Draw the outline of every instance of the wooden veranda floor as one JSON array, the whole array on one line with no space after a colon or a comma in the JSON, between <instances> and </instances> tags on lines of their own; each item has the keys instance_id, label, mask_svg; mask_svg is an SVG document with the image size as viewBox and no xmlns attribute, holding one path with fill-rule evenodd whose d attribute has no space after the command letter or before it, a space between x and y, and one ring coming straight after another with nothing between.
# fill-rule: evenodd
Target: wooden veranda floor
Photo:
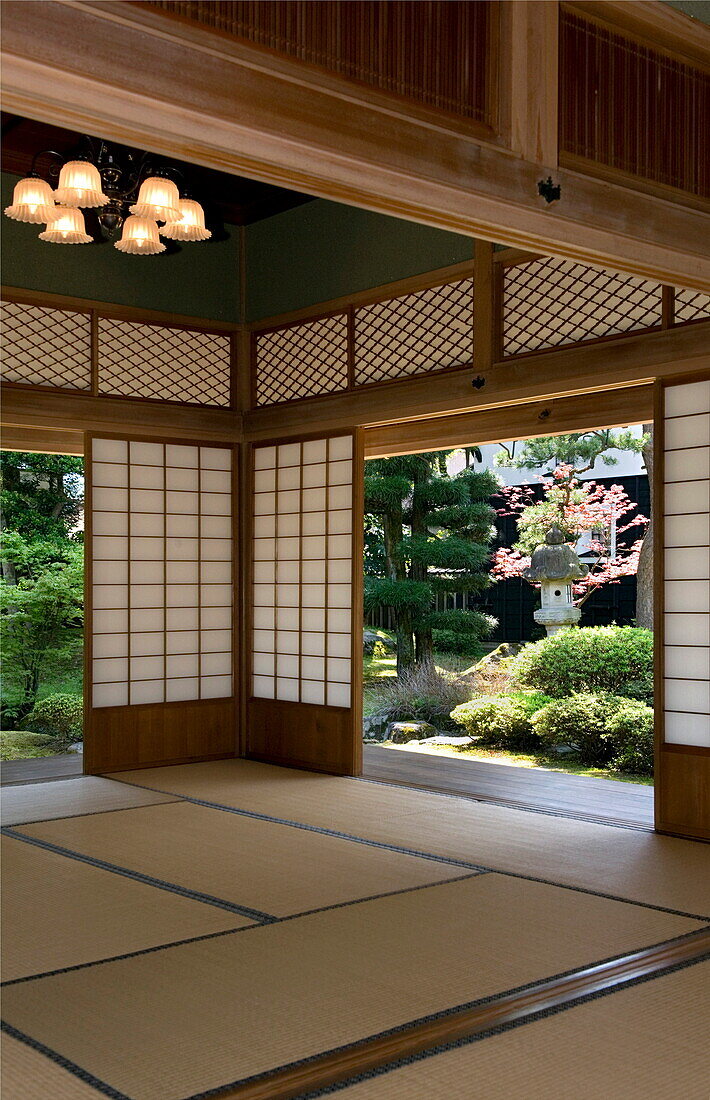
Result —
<instances>
[{"instance_id":1,"label":"wooden veranda floor","mask_svg":"<svg viewBox=\"0 0 710 1100\"><path fill-rule=\"evenodd\" d=\"M469 760L459 760L422 753L394 750L372 745L364 745L363 778L412 787L425 788L497 803L597 821L607 821L624 825L653 828L653 788L648 786L558 773L539 769L514 767Z\"/></svg>"}]
</instances>

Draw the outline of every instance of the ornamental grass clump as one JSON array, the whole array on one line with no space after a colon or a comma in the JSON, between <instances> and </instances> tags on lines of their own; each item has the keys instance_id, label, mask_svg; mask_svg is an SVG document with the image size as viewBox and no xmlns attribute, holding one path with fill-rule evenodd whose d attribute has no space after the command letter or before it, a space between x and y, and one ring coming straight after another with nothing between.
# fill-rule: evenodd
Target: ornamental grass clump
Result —
<instances>
[{"instance_id":1,"label":"ornamental grass clump","mask_svg":"<svg viewBox=\"0 0 710 1100\"><path fill-rule=\"evenodd\" d=\"M453 674L447 674L428 664L418 666L401 673L397 676L372 686L374 711L389 722L414 720L429 722L439 730L445 731L458 730L450 716L452 709L469 697L470 687Z\"/></svg>"}]
</instances>

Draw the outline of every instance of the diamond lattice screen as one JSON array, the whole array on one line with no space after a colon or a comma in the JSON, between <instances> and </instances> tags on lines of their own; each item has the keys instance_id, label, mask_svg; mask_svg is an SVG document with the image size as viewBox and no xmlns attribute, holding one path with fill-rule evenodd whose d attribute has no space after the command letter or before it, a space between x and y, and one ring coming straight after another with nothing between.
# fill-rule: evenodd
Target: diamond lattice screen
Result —
<instances>
[{"instance_id":1,"label":"diamond lattice screen","mask_svg":"<svg viewBox=\"0 0 710 1100\"><path fill-rule=\"evenodd\" d=\"M301 398L345 390L348 384L348 327L346 314L340 314L259 335L256 339L256 402L257 406L281 403Z\"/></svg>"},{"instance_id":2,"label":"diamond lattice screen","mask_svg":"<svg viewBox=\"0 0 710 1100\"><path fill-rule=\"evenodd\" d=\"M628 275L598 269L560 259L545 257L505 269L503 296L503 354L508 356L660 326L662 318L662 291L659 284Z\"/></svg>"},{"instance_id":3,"label":"diamond lattice screen","mask_svg":"<svg viewBox=\"0 0 710 1100\"><path fill-rule=\"evenodd\" d=\"M470 363L473 358L473 280L467 279L462 281L419 291L405 296L355 309L355 381L358 385L433 371Z\"/></svg>"},{"instance_id":4,"label":"diamond lattice screen","mask_svg":"<svg viewBox=\"0 0 710 1100\"><path fill-rule=\"evenodd\" d=\"M98 372L100 393L193 404L228 407L230 403L230 337L225 335L99 317L98 328Z\"/></svg>"},{"instance_id":5,"label":"diamond lattice screen","mask_svg":"<svg viewBox=\"0 0 710 1100\"><path fill-rule=\"evenodd\" d=\"M34 385L83 390L91 390L91 319L90 314L12 302L2 302L3 381Z\"/></svg>"},{"instance_id":6,"label":"diamond lattice screen","mask_svg":"<svg viewBox=\"0 0 710 1100\"><path fill-rule=\"evenodd\" d=\"M229 448L111 439L93 439L91 451L92 707L120 706L228 697L232 696L232 454Z\"/></svg>"},{"instance_id":7,"label":"diamond lattice screen","mask_svg":"<svg viewBox=\"0 0 710 1100\"><path fill-rule=\"evenodd\" d=\"M663 541L664 545L663 686L665 743L710 747L710 380L680 384L669 384L664 389L663 446Z\"/></svg>"},{"instance_id":8,"label":"diamond lattice screen","mask_svg":"<svg viewBox=\"0 0 710 1100\"><path fill-rule=\"evenodd\" d=\"M675 323L678 324L693 321L710 319L710 296L699 291L684 289L675 289Z\"/></svg>"},{"instance_id":9,"label":"diamond lattice screen","mask_svg":"<svg viewBox=\"0 0 710 1100\"><path fill-rule=\"evenodd\" d=\"M350 435L254 448L253 628L253 690L253 697L343 707L351 706L352 652L353 439Z\"/></svg>"}]
</instances>

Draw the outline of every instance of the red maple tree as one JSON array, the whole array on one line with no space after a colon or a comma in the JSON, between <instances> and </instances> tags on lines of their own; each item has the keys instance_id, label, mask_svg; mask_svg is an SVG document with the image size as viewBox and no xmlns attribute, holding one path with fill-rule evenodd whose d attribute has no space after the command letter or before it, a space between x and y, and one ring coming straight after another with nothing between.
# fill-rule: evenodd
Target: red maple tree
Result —
<instances>
[{"instance_id":1,"label":"red maple tree","mask_svg":"<svg viewBox=\"0 0 710 1100\"><path fill-rule=\"evenodd\" d=\"M589 568L588 575L573 585L574 604L580 608L593 593L604 585L618 583L622 577L636 575L643 536L649 520L637 511L638 506L620 485L601 485L591 481L582 481L573 466L561 463L550 476L538 478L543 490L543 499L537 499L532 486L503 486L498 494L504 498L504 505L497 510L499 515L513 515L517 516L518 540L512 547L500 547L493 555L492 576L501 579L521 577L530 563L530 557L535 547L543 542L546 531L554 523L560 527L568 543L574 547L585 533L590 535L589 545L583 552ZM634 528L638 529L638 536L631 544L618 538Z\"/></svg>"}]
</instances>

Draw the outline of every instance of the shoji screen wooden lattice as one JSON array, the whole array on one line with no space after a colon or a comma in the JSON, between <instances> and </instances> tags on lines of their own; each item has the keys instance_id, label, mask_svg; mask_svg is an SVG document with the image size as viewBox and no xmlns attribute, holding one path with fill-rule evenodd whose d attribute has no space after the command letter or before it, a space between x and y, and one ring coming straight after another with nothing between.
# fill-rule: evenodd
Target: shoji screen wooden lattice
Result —
<instances>
[{"instance_id":1,"label":"shoji screen wooden lattice","mask_svg":"<svg viewBox=\"0 0 710 1100\"><path fill-rule=\"evenodd\" d=\"M87 609L90 624L87 663L87 770L99 770L233 753L235 746L233 651L233 453L231 447L140 439L91 437L87 448L88 548Z\"/></svg>"},{"instance_id":2,"label":"shoji screen wooden lattice","mask_svg":"<svg viewBox=\"0 0 710 1100\"><path fill-rule=\"evenodd\" d=\"M361 734L359 730L359 671L355 662L361 626L362 518L361 490L362 460L352 433L253 446L252 462L251 659L247 749L251 756L348 774L359 771Z\"/></svg>"},{"instance_id":3,"label":"shoji screen wooden lattice","mask_svg":"<svg viewBox=\"0 0 710 1100\"><path fill-rule=\"evenodd\" d=\"M658 495L660 514L656 537L658 574L656 618L658 747L657 790L657 824L662 830L710 838L710 377L698 377L693 380L667 383L659 387L656 432L656 460L660 485Z\"/></svg>"}]
</instances>

